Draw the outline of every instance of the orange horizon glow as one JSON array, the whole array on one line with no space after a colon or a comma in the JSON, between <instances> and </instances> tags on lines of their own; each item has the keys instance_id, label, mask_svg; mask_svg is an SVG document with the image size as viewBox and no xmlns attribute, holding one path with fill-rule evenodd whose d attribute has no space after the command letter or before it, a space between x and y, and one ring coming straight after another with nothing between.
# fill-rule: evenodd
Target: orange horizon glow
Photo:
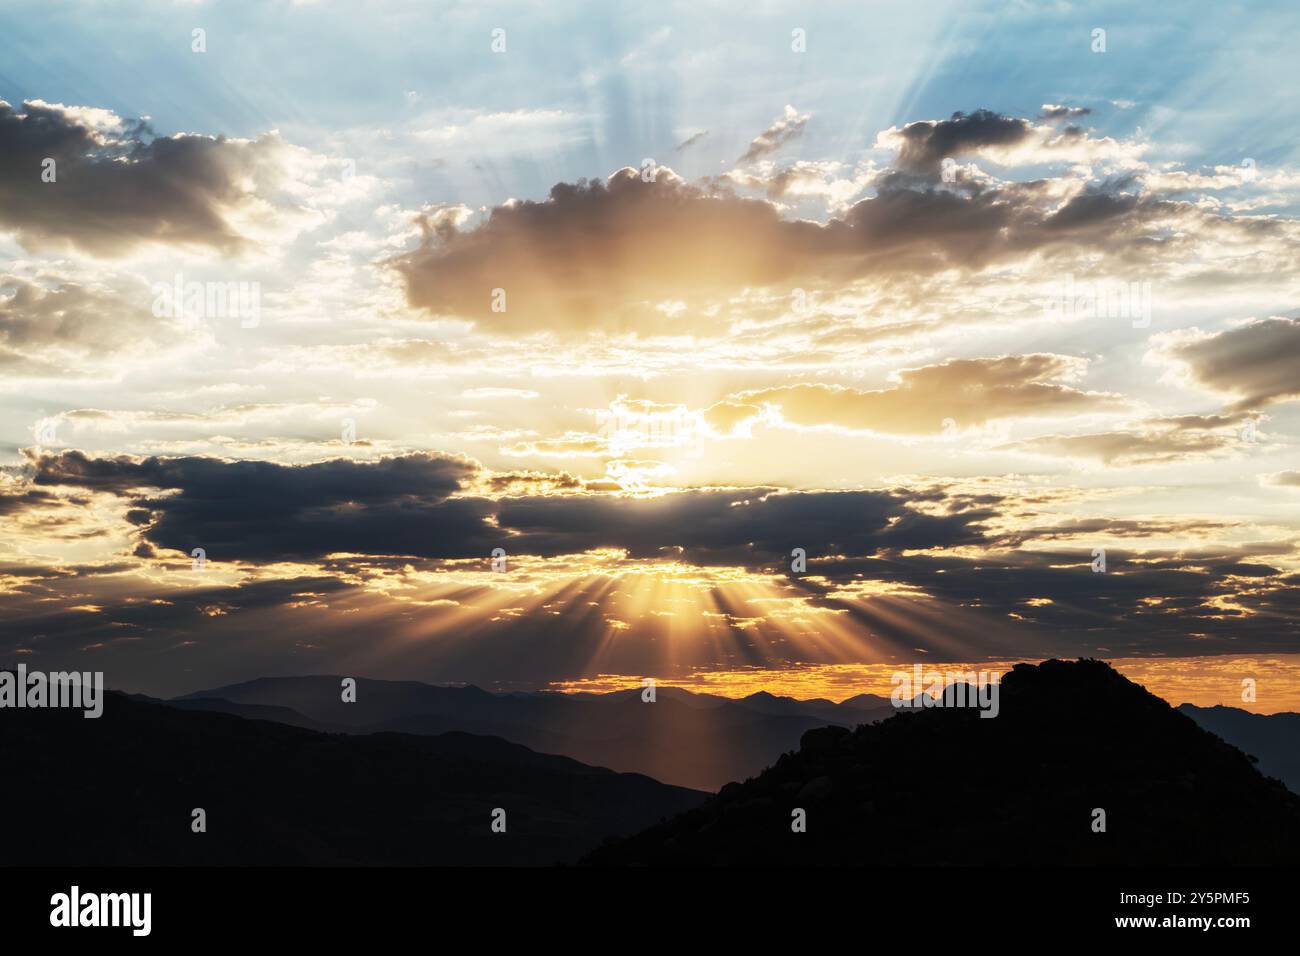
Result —
<instances>
[{"instance_id":1,"label":"orange horizon glow","mask_svg":"<svg viewBox=\"0 0 1300 956\"><path fill-rule=\"evenodd\" d=\"M1203 708L1222 705L1260 714L1300 712L1300 654L1178 658L1127 658L1106 660L1117 671L1175 707L1186 702ZM684 677L654 678L657 686L738 699L761 691L802 700L827 699L839 702L862 693L888 698L892 689L891 675L900 671L911 672L912 663L858 664L800 665L788 668L749 668L730 670L701 670ZM603 674L592 678L553 682L549 688L560 693L598 693L640 688L645 676ZM1042 659L1027 659L1020 661L924 662L923 672L953 673L984 672L1002 675L1018 663L1039 664ZM1242 701L1242 680L1255 680L1256 700Z\"/></svg>"}]
</instances>

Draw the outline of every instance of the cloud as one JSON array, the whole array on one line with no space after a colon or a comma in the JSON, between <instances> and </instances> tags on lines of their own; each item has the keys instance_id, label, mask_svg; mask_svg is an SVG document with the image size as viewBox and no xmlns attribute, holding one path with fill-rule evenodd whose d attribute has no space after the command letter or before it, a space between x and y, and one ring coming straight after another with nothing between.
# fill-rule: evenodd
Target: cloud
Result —
<instances>
[{"instance_id":1,"label":"cloud","mask_svg":"<svg viewBox=\"0 0 1300 956\"><path fill-rule=\"evenodd\" d=\"M161 458L122 456L94 458L74 449L54 455L33 456L38 485L74 485L92 490L125 493L142 488L180 490L213 500L247 501L258 497L277 498L292 492L291 507L311 507L341 501L362 502L412 496L435 500L445 499L477 470L471 462L453 457L420 454L363 462L338 459L313 464L292 466L260 461L229 462L213 458Z\"/></svg>"},{"instance_id":2,"label":"cloud","mask_svg":"<svg viewBox=\"0 0 1300 956\"><path fill-rule=\"evenodd\" d=\"M1237 440L1233 435L1203 431L1187 432L1172 430L1120 431L1072 435L1049 435L1003 446L999 450L1017 450L1057 456L1096 459L1107 464L1139 465L1169 463L1200 457L1232 447Z\"/></svg>"},{"instance_id":3,"label":"cloud","mask_svg":"<svg viewBox=\"0 0 1300 956\"><path fill-rule=\"evenodd\" d=\"M570 433L558 438L518 441L500 448L502 454L511 457L579 458L606 458L610 453L608 440L602 436L586 433Z\"/></svg>"},{"instance_id":4,"label":"cloud","mask_svg":"<svg viewBox=\"0 0 1300 956\"><path fill-rule=\"evenodd\" d=\"M1151 357L1158 362L1165 362L1179 369L1193 385L1235 398L1229 409L1236 411L1255 409L1300 397L1300 318L1273 317L1251 321L1217 333L1207 333L1194 329L1167 334L1158 338Z\"/></svg>"},{"instance_id":5,"label":"cloud","mask_svg":"<svg viewBox=\"0 0 1300 956\"><path fill-rule=\"evenodd\" d=\"M774 121L770 126L752 140L746 151L737 161L741 165L753 162L775 152L783 146L801 136L810 117L809 114L800 114L792 105L787 105L782 116Z\"/></svg>"},{"instance_id":6,"label":"cloud","mask_svg":"<svg viewBox=\"0 0 1300 956\"><path fill-rule=\"evenodd\" d=\"M594 117L557 109L520 109L498 112L487 112L473 109L447 108L426 113L414 121L416 128L408 134L419 152L437 149L440 162L456 157L478 160L516 152L549 149L556 150L586 141Z\"/></svg>"},{"instance_id":7,"label":"cloud","mask_svg":"<svg viewBox=\"0 0 1300 956\"><path fill-rule=\"evenodd\" d=\"M1295 488L1300 488L1300 471L1285 471L1263 476L1263 483L1268 486L1276 487Z\"/></svg>"},{"instance_id":8,"label":"cloud","mask_svg":"<svg viewBox=\"0 0 1300 956\"><path fill-rule=\"evenodd\" d=\"M993 420L1021 417L1053 417L1122 408L1122 401L1115 395L1082 391L1063 382L1079 379L1087 365L1084 360L1052 354L1029 354L1003 357L955 360L936 365L901 370L894 375L898 384L888 388L865 391L844 386L817 383L780 386L738 392L706 411L706 419L718 432L731 433L744 419L742 409L753 409L756 418L763 406L773 406L786 423L799 426L829 425L894 434L926 435L944 432L946 422L959 429L982 426Z\"/></svg>"},{"instance_id":9,"label":"cloud","mask_svg":"<svg viewBox=\"0 0 1300 956\"><path fill-rule=\"evenodd\" d=\"M0 487L0 516L8 516L21 514L43 507L62 507L65 503L64 499L47 491L38 489L12 490Z\"/></svg>"},{"instance_id":10,"label":"cloud","mask_svg":"<svg viewBox=\"0 0 1300 956\"><path fill-rule=\"evenodd\" d=\"M290 203L275 205L264 196L282 183L288 150L274 133L251 141L197 135L155 136L146 124L127 122L106 111L27 100L18 111L0 99L0 228L14 231L24 246L38 250L71 246L101 257L119 257L142 243L202 247L228 254L238 253L274 229L321 221L302 207ZM47 160L54 160L54 182L42 181Z\"/></svg>"},{"instance_id":11,"label":"cloud","mask_svg":"<svg viewBox=\"0 0 1300 956\"><path fill-rule=\"evenodd\" d=\"M130 289L130 283L113 281L113 276L80 279L43 270L40 279L0 272L0 353L13 355L10 373L16 376L47 377L83 375L102 370L112 361L114 372L121 372L120 358L139 358L179 344L185 336L178 324L157 319L148 308L148 288Z\"/></svg>"},{"instance_id":12,"label":"cloud","mask_svg":"<svg viewBox=\"0 0 1300 956\"><path fill-rule=\"evenodd\" d=\"M117 495L130 503L134 523L150 546L184 552L203 546L210 560L259 562L319 558L332 554L406 555L427 558L487 557L495 546L514 554L553 556L606 548L624 549L636 557L672 557L704 563L755 564L782 556L796 546L827 552L872 553L879 549L944 547L979 541L981 510L941 516L913 510L911 495L897 491L784 493L772 488L686 491L649 499L593 494L535 495L493 499L456 494L479 476L476 466L463 459L417 454L360 462L338 459L297 466L206 458L91 458L78 450L33 456L36 490L62 486ZM845 524L846 508L856 519Z\"/></svg>"},{"instance_id":13,"label":"cloud","mask_svg":"<svg viewBox=\"0 0 1300 956\"><path fill-rule=\"evenodd\" d=\"M1135 177L1090 182L1074 177L1003 183L964 181L955 188L936 188L937 160L944 148L1020 142L1026 121L977 115L900 132L898 167L879 175L870 169L827 182L827 168L806 166L751 178L757 186L797 195L820 195L837 208L873 181L877 191L824 222L785 218L776 202L740 197L728 176L690 184L664 166L650 182L628 167L603 180L556 184L545 201L509 201L475 225L436 210L422 215L422 244L391 262L405 282L408 304L437 316L473 321L486 334L579 336L590 333L718 336L728 331L735 301L764 294L788 296L793 287L842 295L890 282L905 290L950 270L973 274L1014 263L1053 276L1070 270L1120 279L1176 274L1179 285L1270 280L1297 261L1295 229L1285 221L1235 217L1192 203L1143 194ZM1051 128L1050 150L1073 162L1081 154L1056 143L1065 134Z\"/></svg>"},{"instance_id":14,"label":"cloud","mask_svg":"<svg viewBox=\"0 0 1300 956\"><path fill-rule=\"evenodd\" d=\"M939 180L945 159L953 162L962 157L984 157L1003 166L1026 165L1040 163L1087 163L1108 160L1135 167L1146 147L1143 143L1118 141L1112 138L1093 138L1082 128L1072 125L1059 128L1050 124L1036 125L1028 120L981 109L970 113L956 112L947 120L926 120L888 129L878 135L876 146L896 150L894 166L900 176L931 182ZM956 179L970 179L971 172L963 169ZM1044 111L1068 109L1048 105ZM1044 118L1057 119L1069 113Z\"/></svg>"},{"instance_id":15,"label":"cloud","mask_svg":"<svg viewBox=\"0 0 1300 956\"><path fill-rule=\"evenodd\" d=\"M1075 107L1053 104L1043 104L1039 118L1053 120L1079 117L1092 114L1091 108L1085 107Z\"/></svg>"},{"instance_id":16,"label":"cloud","mask_svg":"<svg viewBox=\"0 0 1300 956\"><path fill-rule=\"evenodd\" d=\"M445 222L430 222L423 246L394 263L406 280L409 302L437 314L469 318L498 333L664 327L665 315L654 307L667 297L708 296L726 289L769 282L792 274L802 255L797 239L784 256L780 247L802 230L809 233L807 242L815 243L821 231L815 226L783 223L771 205L757 200L716 199L686 184L669 169L661 167L652 183L631 168L617 171L608 181L556 185L545 202L516 202L495 208L484 224L464 232ZM494 289L505 290L504 311L493 312Z\"/></svg>"},{"instance_id":17,"label":"cloud","mask_svg":"<svg viewBox=\"0 0 1300 956\"><path fill-rule=\"evenodd\" d=\"M287 421L299 423L306 419L328 423L332 431L340 422L341 416L363 414L371 410L374 401L361 399L353 402L335 402L327 401L291 403L251 402L214 406L201 410L182 411L85 408L72 408L50 416L48 420L62 433L68 432L74 435L123 433L143 429L173 429L196 430L210 434L215 429L245 430L253 426Z\"/></svg>"},{"instance_id":18,"label":"cloud","mask_svg":"<svg viewBox=\"0 0 1300 956\"><path fill-rule=\"evenodd\" d=\"M671 557L702 564L734 564L749 566L786 557L793 547L803 547L811 553L868 554L883 549L950 547L982 540L979 521L989 513L974 511L951 515L931 515L913 509L909 494L898 491L822 492L781 492L775 489L689 490L644 500L616 496L503 499L497 518L498 524L516 534L515 548L531 554L551 555L601 548L623 548L635 557Z\"/></svg>"},{"instance_id":19,"label":"cloud","mask_svg":"<svg viewBox=\"0 0 1300 956\"><path fill-rule=\"evenodd\" d=\"M138 458L127 456L94 459L76 451L34 457L37 486L71 486L124 496L141 515L147 540L155 546L187 552L202 546L213 560L255 560L319 556L333 552L418 554L431 557L463 554L468 542L487 530L482 523L486 510L473 500L448 500L477 469L467 460L424 454L384 458L372 463L338 459L297 466L258 461L227 461L211 458Z\"/></svg>"},{"instance_id":20,"label":"cloud","mask_svg":"<svg viewBox=\"0 0 1300 956\"><path fill-rule=\"evenodd\" d=\"M1187 415L1150 418L1126 429L1099 433L1042 436L1002 446L997 450L1014 450L1069 457L1097 459L1108 465L1138 465L1163 464L1214 456L1244 447L1242 442L1255 440L1258 418L1244 413L1229 414Z\"/></svg>"},{"instance_id":21,"label":"cloud","mask_svg":"<svg viewBox=\"0 0 1300 956\"><path fill-rule=\"evenodd\" d=\"M704 129L689 136L674 148L674 152L682 152L699 142L710 134L710 130Z\"/></svg>"},{"instance_id":22,"label":"cloud","mask_svg":"<svg viewBox=\"0 0 1300 956\"><path fill-rule=\"evenodd\" d=\"M748 432L747 427L760 419L764 413L764 409L757 405L729 399L725 399L708 407L703 413L704 421L716 432L722 435L730 435L740 432Z\"/></svg>"},{"instance_id":23,"label":"cloud","mask_svg":"<svg viewBox=\"0 0 1300 956\"><path fill-rule=\"evenodd\" d=\"M862 164L847 175L848 170L844 163L833 161L800 160L791 165L776 169L769 161L745 170L731 170L723 176L722 180L742 189L759 189L770 201L820 199L831 213L840 214L878 178L880 172L871 164Z\"/></svg>"},{"instance_id":24,"label":"cloud","mask_svg":"<svg viewBox=\"0 0 1300 956\"><path fill-rule=\"evenodd\" d=\"M538 398L541 394L534 390L509 387L488 386L463 389L460 396L467 399L490 399L497 398L527 400Z\"/></svg>"},{"instance_id":25,"label":"cloud","mask_svg":"<svg viewBox=\"0 0 1300 956\"><path fill-rule=\"evenodd\" d=\"M1023 119L1004 116L987 110L978 110L969 114L957 112L948 120L912 122L901 129L891 128L880 135L877 144L897 149L895 166L904 172L926 174L937 172L943 159L976 153L991 148L1005 148L1018 145L1029 139L1033 131L1032 124Z\"/></svg>"},{"instance_id":26,"label":"cloud","mask_svg":"<svg viewBox=\"0 0 1300 956\"><path fill-rule=\"evenodd\" d=\"M1269 553L1294 554L1294 544L1256 549L1250 547L1144 551L1115 546L1109 533L1099 529L1092 541L1075 549L1001 551L992 548L976 557L938 553L881 556L859 560L810 560L809 574L827 574L837 581L852 581L856 575L870 581L907 583L935 599L941 608L977 608L994 618L1011 616L1044 639L1065 633L1078 649L1103 647L1115 657L1130 653L1188 654L1193 647L1205 652L1282 651L1300 638L1300 591L1284 563L1262 560ZM1107 546L1107 573L1097 575L1090 570L1093 544Z\"/></svg>"},{"instance_id":27,"label":"cloud","mask_svg":"<svg viewBox=\"0 0 1300 956\"><path fill-rule=\"evenodd\" d=\"M364 611L364 638L410 626L413 607L436 633L446 625L471 641L415 641L435 660L466 674L493 671L505 646L521 649L554 633L552 615L519 613L519 585L538 588L546 607L573 604L564 621L575 639L599 641L622 587L592 571L591 555L623 550L631 561L696 565L691 589L706 588L705 606L763 629L792 616L804 634L811 614L833 614L833 632L846 644L773 647L773 655L850 653L860 640L879 650L925 647L948 653L991 653L996 642L1033 640L1046 653L1162 653L1263 652L1285 649L1300 638L1300 591L1291 572L1295 542L1260 542L1232 547L1217 543L1235 524L1161 517L1112 520L1034 513L1045 501L1036 491L1023 499L938 485L838 492L743 488L703 488L645 498L591 493L570 475L500 474L502 497L465 496L465 489L494 483L466 461L418 454L366 463L334 460L298 467L213 459L88 458L78 451L34 458L35 486L7 488L3 508L36 514L48 509L50 490L117 495L138 538L137 561L168 560L162 551L204 547L213 568L240 567L240 578L196 580L160 599L142 599L131 561L83 567L0 566L11 599L0 636L56 653L89 645L113 649L116 662L184 640L209 645L214 665L238 642L242 668L281 666L304 646L360 647L353 610ZM710 568L754 574L752 601L709 582ZM1208 544L1176 550L1140 550L1142 538L1200 534ZM486 570L494 546L516 559L510 579ZM435 603L459 609L455 624L426 617ZM1107 547L1108 573L1091 573L1092 547ZM563 563L558 579L531 573L533 561ZM807 574L788 573L792 548L808 553ZM292 566L258 569L257 564L316 561L312 577ZM1008 519L1027 508L1035 520L1008 527ZM558 662L547 656L545 678ZM690 646L707 655L708 641ZM262 578L289 572L289 581Z\"/></svg>"}]
</instances>

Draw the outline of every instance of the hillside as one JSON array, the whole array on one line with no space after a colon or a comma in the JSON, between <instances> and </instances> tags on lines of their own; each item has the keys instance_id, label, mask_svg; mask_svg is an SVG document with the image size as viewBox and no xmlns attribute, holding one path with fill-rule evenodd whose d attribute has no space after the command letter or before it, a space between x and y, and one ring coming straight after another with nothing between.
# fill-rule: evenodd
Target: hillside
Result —
<instances>
[{"instance_id":1,"label":"hillside","mask_svg":"<svg viewBox=\"0 0 1300 956\"><path fill-rule=\"evenodd\" d=\"M757 778L728 786L707 803L631 838L612 842L589 857L594 864L877 864L1164 864L1293 863L1300 855L1300 798L1258 773L1248 758L1103 663L1049 661L1037 666L1019 664L1003 679L1000 716L984 720L972 709L944 708L910 712L852 731L832 728L806 733L799 751L785 756ZM807 811L806 833L791 832L792 809ZM1106 810L1106 832L1092 832L1094 808Z\"/></svg>"},{"instance_id":2,"label":"hillside","mask_svg":"<svg viewBox=\"0 0 1300 956\"><path fill-rule=\"evenodd\" d=\"M71 710L6 710L0 720L0 749L15 772L14 784L0 789L0 809L11 827L0 845L0 865L424 864L443 865L544 864L573 860L611 834L632 832L701 801L705 794L662 784L647 777L589 767L568 758L539 754L507 741L458 733L429 737L384 733L363 736L330 734L226 714L190 711L109 693L102 718L90 720ZM191 833L191 811L198 806L207 812L207 833ZM506 809L507 832L491 832L492 810Z\"/></svg>"}]
</instances>

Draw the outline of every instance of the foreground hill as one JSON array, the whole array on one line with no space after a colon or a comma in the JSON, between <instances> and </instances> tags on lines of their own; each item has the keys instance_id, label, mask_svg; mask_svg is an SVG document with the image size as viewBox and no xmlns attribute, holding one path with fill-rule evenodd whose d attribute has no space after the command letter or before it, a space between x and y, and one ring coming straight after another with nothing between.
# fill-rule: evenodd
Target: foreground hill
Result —
<instances>
[{"instance_id":1,"label":"foreground hill","mask_svg":"<svg viewBox=\"0 0 1300 956\"><path fill-rule=\"evenodd\" d=\"M1193 864L1260 863L1293 864L1300 855L1300 800L1280 783L1261 776L1248 758L1103 663L1049 661L1037 666L1018 665L1003 679L1000 716L987 720L970 708L941 708L905 713L852 732L835 728L809 732L797 753L785 755L757 778L728 786L707 803L629 839L611 842L588 858L595 864ZM806 833L791 832L792 810L806 810ZM1092 831L1095 808L1106 812L1106 832Z\"/></svg>"},{"instance_id":2,"label":"foreground hill","mask_svg":"<svg viewBox=\"0 0 1300 956\"><path fill-rule=\"evenodd\" d=\"M0 713L0 750L15 773L0 791L0 811L8 825L0 847L0 865L423 864L470 865L551 863L573 859L612 834L629 833L700 802L706 794L661 784L647 777L588 767L568 758L539 754L503 740L456 733L425 737L396 734L336 735L219 713L197 712L109 693L102 718L90 720L71 710L6 710ZM191 810L206 810L207 833L191 832ZM506 809L506 833L491 832L492 811Z\"/></svg>"},{"instance_id":3,"label":"foreground hill","mask_svg":"<svg viewBox=\"0 0 1300 956\"><path fill-rule=\"evenodd\" d=\"M455 731L501 737L545 753L563 754L587 764L646 774L671 784L715 791L728 782L757 774L787 751L795 749L806 730L829 725L851 727L894 714L887 699L865 695L837 704L827 700L798 701L761 692L738 700L659 687L653 704L642 701L640 690L598 694L527 693L495 694L476 687L440 687L422 683L358 679L356 702L343 703L340 692L341 678L334 675L261 679L200 692L172 702L179 706L273 719L317 729L365 733L388 731L429 735Z\"/></svg>"}]
</instances>

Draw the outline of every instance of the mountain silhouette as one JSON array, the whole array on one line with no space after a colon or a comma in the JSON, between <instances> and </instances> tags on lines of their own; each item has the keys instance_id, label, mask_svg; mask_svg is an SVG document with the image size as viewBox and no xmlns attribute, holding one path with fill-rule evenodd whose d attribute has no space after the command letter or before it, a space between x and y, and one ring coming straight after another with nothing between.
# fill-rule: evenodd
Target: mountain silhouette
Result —
<instances>
[{"instance_id":1,"label":"mountain silhouette","mask_svg":"<svg viewBox=\"0 0 1300 956\"><path fill-rule=\"evenodd\" d=\"M1100 661L1019 664L1002 679L999 716L982 719L974 708L944 707L906 712L854 731L831 727L806 733L798 752L787 754L756 778L729 785L704 804L629 838L611 841L586 859L596 865L982 864L1003 865L1100 864L1293 864L1300 854L1300 798L1256 770L1249 758ZM806 832L791 831L796 808L806 813ZM1097 809L1105 811L1105 832L1094 832Z\"/></svg>"},{"instance_id":2,"label":"mountain silhouette","mask_svg":"<svg viewBox=\"0 0 1300 956\"><path fill-rule=\"evenodd\" d=\"M202 698L162 700L139 694L130 694L131 699L166 705L186 710L205 711L229 714L252 720L265 720L328 733L346 733L351 729L341 725L335 725L313 720L288 707L254 704L244 704L216 698Z\"/></svg>"},{"instance_id":3,"label":"mountain silhouette","mask_svg":"<svg viewBox=\"0 0 1300 956\"><path fill-rule=\"evenodd\" d=\"M547 864L573 860L612 834L628 833L701 802L706 794L660 783L645 776L589 767L565 757L540 754L500 739L455 733L426 737L389 733L362 735L325 734L280 723L191 710L107 692L102 717L86 720L79 709L12 709L0 713L0 750L15 773L0 791L0 810L9 827L0 845L0 865L420 864L425 865ZM206 811L207 833L191 832L192 811ZM506 810L504 834L491 831L494 809Z\"/></svg>"},{"instance_id":4,"label":"mountain silhouette","mask_svg":"<svg viewBox=\"0 0 1300 956\"><path fill-rule=\"evenodd\" d=\"M551 692L495 694L474 686L442 687L422 683L358 679L356 702L342 702L338 675L262 679L199 692L173 701L177 706L223 711L321 729L365 733L380 731L433 735L454 731L500 737L542 752L564 755L587 764L648 775L666 783L715 791L728 782L757 774L785 752L795 748L806 731L830 724L849 727L894 714L887 699L864 694L840 704L825 700L799 701L762 692L738 700L658 686L653 704L643 700L641 689L600 694Z\"/></svg>"},{"instance_id":5,"label":"mountain silhouette","mask_svg":"<svg viewBox=\"0 0 1300 956\"><path fill-rule=\"evenodd\" d=\"M1260 715L1236 708L1217 706L1206 708L1184 703L1177 709L1190 717L1201 726L1258 759L1257 767L1263 773L1281 780L1294 792L1300 795L1300 714L1287 712L1270 715Z\"/></svg>"}]
</instances>

